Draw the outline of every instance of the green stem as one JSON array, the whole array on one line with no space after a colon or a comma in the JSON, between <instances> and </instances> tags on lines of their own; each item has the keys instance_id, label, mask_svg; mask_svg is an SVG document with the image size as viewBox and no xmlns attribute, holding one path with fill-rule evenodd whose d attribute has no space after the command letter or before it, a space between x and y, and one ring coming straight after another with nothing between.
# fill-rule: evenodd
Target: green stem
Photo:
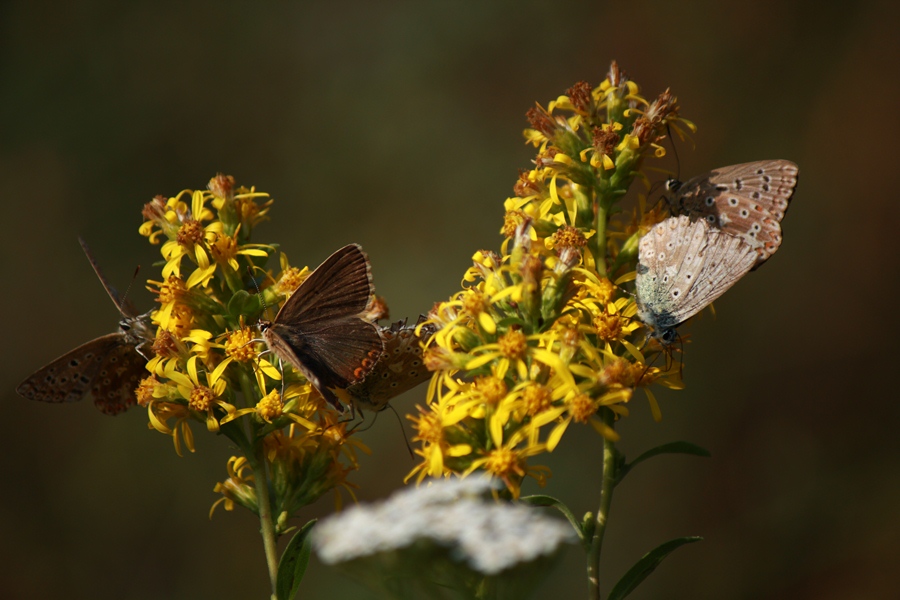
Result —
<instances>
[{"instance_id":1,"label":"green stem","mask_svg":"<svg viewBox=\"0 0 900 600\"><path fill-rule=\"evenodd\" d=\"M254 481L257 494L259 516L261 527L261 532L272 589L273 598L275 597L278 562L275 533L275 524L273 519L271 503L269 495L268 474L264 457L264 447L260 442L256 454L247 457L254 475Z\"/></svg>"},{"instance_id":2,"label":"green stem","mask_svg":"<svg viewBox=\"0 0 900 600\"><path fill-rule=\"evenodd\" d=\"M587 558L587 571L589 590L588 600L600 600L601 596L599 585L599 565L605 528L607 524L616 477L616 465L617 455L614 443L604 437L603 450L602 483L600 501L600 505L597 511L591 540ZM612 429L614 423L612 410L604 409L601 415L604 424Z\"/></svg>"},{"instance_id":3,"label":"green stem","mask_svg":"<svg viewBox=\"0 0 900 600\"><path fill-rule=\"evenodd\" d=\"M260 530L263 540L264 549L272 590L272 598L276 598L276 588L279 557L277 552L275 530L275 523L273 519L272 506L269 494L269 476L264 454L265 450L261 437L254 435L252 431L247 434L247 439L253 441L242 449L252 469L257 497L258 513L261 526ZM254 393L254 388L247 373L241 370L240 381L243 394L248 405L257 401L259 394Z\"/></svg>"},{"instance_id":4,"label":"green stem","mask_svg":"<svg viewBox=\"0 0 900 600\"><path fill-rule=\"evenodd\" d=\"M595 226L596 233L591 241L593 242L592 247L597 273L602 277L607 277L606 256L606 250L607 244L606 233L606 229L608 217L609 203L602 201L595 201L595 209L596 213Z\"/></svg>"}]
</instances>

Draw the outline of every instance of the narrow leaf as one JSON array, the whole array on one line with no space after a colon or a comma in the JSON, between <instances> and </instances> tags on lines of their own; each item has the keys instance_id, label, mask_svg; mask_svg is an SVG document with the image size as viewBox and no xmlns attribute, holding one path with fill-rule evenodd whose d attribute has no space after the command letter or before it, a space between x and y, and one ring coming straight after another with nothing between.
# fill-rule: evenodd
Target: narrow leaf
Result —
<instances>
[{"instance_id":1,"label":"narrow leaf","mask_svg":"<svg viewBox=\"0 0 900 600\"><path fill-rule=\"evenodd\" d=\"M705 457L710 457L711 453L706 449L688 442L680 441L661 445L651 449L643 453L635 459L623 467L620 471L617 479L617 483L622 480L627 473L636 465L654 456L665 454L684 454Z\"/></svg>"},{"instance_id":2,"label":"narrow leaf","mask_svg":"<svg viewBox=\"0 0 900 600\"><path fill-rule=\"evenodd\" d=\"M555 508L561 512L574 528L582 543L586 543L585 534L580 522L576 519L574 515L566 505L559 500L547 495L532 495L519 498L521 502L534 506L551 507Z\"/></svg>"},{"instance_id":3,"label":"narrow leaf","mask_svg":"<svg viewBox=\"0 0 900 600\"><path fill-rule=\"evenodd\" d=\"M313 519L304 525L294 536L288 544L281 557L279 564L276 585L276 594L277 600L291 600L296 594L298 590L310 558L311 548L310 533L317 520Z\"/></svg>"},{"instance_id":4,"label":"narrow leaf","mask_svg":"<svg viewBox=\"0 0 900 600\"><path fill-rule=\"evenodd\" d=\"M701 537L692 536L672 540L661 545L645 555L618 581L608 596L608 600L621 600L631 593L646 577L650 575L661 562L673 551L683 545L703 540Z\"/></svg>"}]
</instances>

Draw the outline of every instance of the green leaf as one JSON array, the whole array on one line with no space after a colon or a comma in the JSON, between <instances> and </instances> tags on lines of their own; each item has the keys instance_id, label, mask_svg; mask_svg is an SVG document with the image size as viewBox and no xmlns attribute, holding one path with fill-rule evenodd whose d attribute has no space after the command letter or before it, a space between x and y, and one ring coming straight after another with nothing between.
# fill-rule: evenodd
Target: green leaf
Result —
<instances>
[{"instance_id":1,"label":"green leaf","mask_svg":"<svg viewBox=\"0 0 900 600\"><path fill-rule=\"evenodd\" d=\"M276 596L278 600L291 600L296 594L298 590L310 558L311 544L309 535L317 521L313 519L304 525L290 541L282 554L279 564L276 585Z\"/></svg>"},{"instance_id":2,"label":"green leaf","mask_svg":"<svg viewBox=\"0 0 900 600\"><path fill-rule=\"evenodd\" d=\"M534 506L551 507L555 508L562 513L574 528L582 543L587 543L587 541L584 530L581 524L567 506L559 500L547 495L533 495L520 498L520 502Z\"/></svg>"},{"instance_id":3,"label":"green leaf","mask_svg":"<svg viewBox=\"0 0 900 600\"><path fill-rule=\"evenodd\" d=\"M253 297L245 290L239 290L233 294L230 300L229 300L227 309L229 314L235 318L239 317L247 312L248 305L251 301Z\"/></svg>"},{"instance_id":4,"label":"green leaf","mask_svg":"<svg viewBox=\"0 0 900 600\"><path fill-rule=\"evenodd\" d=\"M251 294L245 290L239 290L233 294L228 302L228 314L232 316L237 322L241 316L255 318L259 313L261 309L258 294Z\"/></svg>"},{"instance_id":5,"label":"green leaf","mask_svg":"<svg viewBox=\"0 0 900 600\"><path fill-rule=\"evenodd\" d=\"M710 457L711 453L706 449L688 442L680 441L661 445L651 449L643 453L630 463L622 466L618 473L617 482L618 484L630 470L638 464L654 456L665 454L685 454L704 457Z\"/></svg>"},{"instance_id":6,"label":"green leaf","mask_svg":"<svg viewBox=\"0 0 900 600\"><path fill-rule=\"evenodd\" d=\"M697 536L691 536L672 540L661 545L645 555L618 581L609 594L608 600L621 600L633 591L645 578L650 575L661 562L673 551L683 545L703 540Z\"/></svg>"}]
</instances>

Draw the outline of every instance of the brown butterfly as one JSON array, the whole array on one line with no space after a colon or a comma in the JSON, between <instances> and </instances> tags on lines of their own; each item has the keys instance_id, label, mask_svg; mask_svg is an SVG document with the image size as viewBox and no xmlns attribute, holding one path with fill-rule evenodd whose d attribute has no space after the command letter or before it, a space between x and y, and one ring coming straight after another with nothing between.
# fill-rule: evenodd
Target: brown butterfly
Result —
<instances>
[{"instance_id":1,"label":"brown butterfly","mask_svg":"<svg viewBox=\"0 0 900 600\"><path fill-rule=\"evenodd\" d=\"M384 345L377 326L367 316L374 292L369 261L359 245L351 244L336 251L306 278L281 308L273 322L261 321L259 325L266 343L271 351L300 371L328 402L340 410L341 404L332 389L344 389L364 379L383 353Z\"/></svg>"},{"instance_id":2,"label":"brown butterfly","mask_svg":"<svg viewBox=\"0 0 900 600\"><path fill-rule=\"evenodd\" d=\"M398 395L415 387L431 377L431 372L424 366L422 358L422 345L435 333L435 326L431 324L423 325L417 336L416 331L418 325L424 321L425 317L420 315L416 325L407 325L406 318L380 330L384 343L384 354L363 380L349 387L346 391L354 403L360 408L377 412L386 408L390 400Z\"/></svg>"},{"instance_id":3,"label":"brown butterfly","mask_svg":"<svg viewBox=\"0 0 900 600\"><path fill-rule=\"evenodd\" d=\"M82 345L58 358L31 375L16 388L18 394L28 399L56 403L77 401L87 397L92 398L96 407L106 415L116 415L135 403L135 389L146 374L145 367L147 360L139 351L140 347L153 338L146 315L139 316L130 301L121 299L103 275L84 241L79 239L83 249L97 276L122 316L118 332L99 337Z\"/></svg>"},{"instance_id":4,"label":"brown butterfly","mask_svg":"<svg viewBox=\"0 0 900 600\"><path fill-rule=\"evenodd\" d=\"M712 228L740 237L759 254L754 268L758 267L776 252L782 241L781 221L784 217L798 180L798 168L795 163L785 160L765 160L723 167L697 176L683 183L671 178L667 183L664 196L674 214L685 214L693 220L703 217Z\"/></svg>"}]
</instances>

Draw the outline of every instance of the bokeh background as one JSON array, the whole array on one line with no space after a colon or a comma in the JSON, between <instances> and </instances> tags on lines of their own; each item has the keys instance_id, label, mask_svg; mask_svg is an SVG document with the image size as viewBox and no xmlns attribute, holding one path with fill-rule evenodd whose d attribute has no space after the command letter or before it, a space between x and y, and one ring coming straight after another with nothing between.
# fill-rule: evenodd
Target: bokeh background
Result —
<instances>
[{"instance_id":1,"label":"bokeh background","mask_svg":"<svg viewBox=\"0 0 900 600\"><path fill-rule=\"evenodd\" d=\"M58 406L26 402L12 390L31 370L84 341L114 330L118 316L81 253L75 236L86 237L111 280L124 289L138 264L147 268L159 255L137 233L141 205L155 195L202 187L219 170L275 196L275 219L258 229L258 241L280 241L294 264L316 265L341 244L360 242L371 256L378 292L388 298L394 317L414 316L454 292L474 250L499 247L503 201L533 153L521 140L525 111L536 101L545 104L578 80L601 81L613 57L651 98L671 86L686 117L698 123L695 146L677 145L683 178L722 165L766 158L791 158L801 167L801 183L784 224L785 242L777 256L717 302L717 318L707 314L684 329L692 338L684 359L685 391L659 394L665 419L655 424L641 395L635 396L620 448L631 457L652 445L684 438L712 450L713 458L658 458L634 472L616 492L603 562L606 589L647 550L672 537L701 534L706 540L675 552L632 598L900 598L900 443L897 394L890 382L899 364L897 142L900 137L900 15L895 1L655 2L435 2L179 3L90 1L74 4L6 1L0 5L0 179L6 190L0 252L6 330L2 374L5 464L0 505L0 589L4 598L266 598L266 574L255 520L239 511L206 517L231 448L196 427L198 452L178 459L168 438L148 430L142 410L108 419L88 404ZM571 432L548 462L555 474L546 490L582 513L597 506L600 441L591 431ZM354 479L364 501L388 496L412 466L397 421L387 412L361 437L374 450ZM367 592L339 573L312 562L303 598L369 598ZM583 558L574 546L536 597L584 597ZM306 517L329 515L334 501L330 497L307 509ZM425 394L419 389L394 402L403 414ZM141 309L150 308L150 295L137 284L131 295Z\"/></svg>"}]
</instances>

